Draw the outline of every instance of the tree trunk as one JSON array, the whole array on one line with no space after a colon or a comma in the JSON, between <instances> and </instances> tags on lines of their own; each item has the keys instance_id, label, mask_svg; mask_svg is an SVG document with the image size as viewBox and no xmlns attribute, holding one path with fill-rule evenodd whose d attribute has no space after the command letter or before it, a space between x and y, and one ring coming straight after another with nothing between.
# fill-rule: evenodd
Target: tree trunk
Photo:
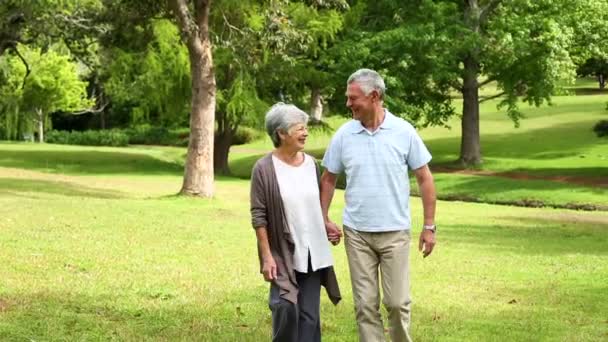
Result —
<instances>
[{"instance_id":1,"label":"tree trunk","mask_svg":"<svg viewBox=\"0 0 608 342\"><path fill-rule=\"evenodd\" d=\"M479 116L479 102L478 91L479 85L477 80L479 69L477 62L471 56L464 59L463 92L463 114L461 124L462 129L461 138L461 146L459 162L464 166L470 166L482 163L480 143Z\"/></svg>"},{"instance_id":2,"label":"tree trunk","mask_svg":"<svg viewBox=\"0 0 608 342\"><path fill-rule=\"evenodd\" d=\"M600 73L599 75L598 73L599 89L602 90L604 89L606 84L606 80L604 75Z\"/></svg>"},{"instance_id":3,"label":"tree trunk","mask_svg":"<svg viewBox=\"0 0 608 342\"><path fill-rule=\"evenodd\" d=\"M315 86L311 87L311 107L310 111L313 123L314 122L320 122L322 118L323 106L321 92L319 88Z\"/></svg>"},{"instance_id":4,"label":"tree trunk","mask_svg":"<svg viewBox=\"0 0 608 342\"><path fill-rule=\"evenodd\" d=\"M41 109L36 109L38 128L38 139L39 143L43 143L44 141L44 120L45 122L44 114Z\"/></svg>"},{"instance_id":5,"label":"tree trunk","mask_svg":"<svg viewBox=\"0 0 608 342\"><path fill-rule=\"evenodd\" d=\"M178 20L179 27L188 49L192 79L192 96L190 124L190 136L182 188L180 194L205 197L212 197L214 192L213 149L214 147L214 127L216 84L213 67L211 42L209 38L209 16L211 5L211 0L196 0L194 5L195 13L192 17L186 0L170 0L171 7Z\"/></svg>"},{"instance_id":6,"label":"tree trunk","mask_svg":"<svg viewBox=\"0 0 608 342\"><path fill-rule=\"evenodd\" d=\"M233 140L233 136L232 130L229 128L220 133L218 130L218 134L215 138L214 155L214 168L216 173L224 175L229 175L230 171L228 161L229 151Z\"/></svg>"},{"instance_id":7,"label":"tree trunk","mask_svg":"<svg viewBox=\"0 0 608 342\"><path fill-rule=\"evenodd\" d=\"M105 110L102 110L100 113L100 127L103 131L104 130L106 129L106 125Z\"/></svg>"},{"instance_id":8,"label":"tree trunk","mask_svg":"<svg viewBox=\"0 0 608 342\"><path fill-rule=\"evenodd\" d=\"M478 63L479 49L475 46L465 56L463 62L464 68L462 76L463 80L462 95L463 93L463 114L461 124L461 145L459 162L464 166L470 166L482 163L480 143L479 118L479 96L478 92L479 88L478 77L480 68ZM466 4L464 16L465 23L472 32L479 33L481 21L486 19L487 13L483 13L479 7L477 0L468 0Z\"/></svg>"}]
</instances>

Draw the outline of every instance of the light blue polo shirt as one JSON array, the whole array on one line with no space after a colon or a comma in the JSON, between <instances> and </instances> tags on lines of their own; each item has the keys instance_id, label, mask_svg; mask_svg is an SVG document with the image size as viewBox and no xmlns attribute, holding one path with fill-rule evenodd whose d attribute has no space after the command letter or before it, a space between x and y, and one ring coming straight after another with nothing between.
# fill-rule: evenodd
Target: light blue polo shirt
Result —
<instances>
[{"instance_id":1,"label":"light blue polo shirt","mask_svg":"<svg viewBox=\"0 0 608 342\"><path fill-rule=\"evenodd\" d=\"M385 109L385 120L375 132L370 132L357 120L352 120L341 126L332 139L325 153L322 164L330 173L339 174L345 171L347 183L345 194L346 204L343 215L343 224L357 230L369 232L380 232L410 229L411 223L409 205L410 191L408 173L408 168L415 170L427 164L432 157L412 125L404 120L393 115Z\"/></svg>"}]
</instances>

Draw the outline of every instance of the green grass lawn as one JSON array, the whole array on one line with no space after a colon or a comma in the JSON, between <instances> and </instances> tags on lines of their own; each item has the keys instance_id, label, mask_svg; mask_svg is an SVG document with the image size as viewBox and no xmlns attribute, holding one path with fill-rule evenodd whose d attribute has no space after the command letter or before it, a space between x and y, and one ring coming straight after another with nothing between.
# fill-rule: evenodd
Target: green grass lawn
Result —
<instances>
[{"instance_id":1,"label":"green grass lawn","mask_svg":"<svg viewBox=\"0 0 608 342\"><path fill-rule=\"evenodd\" d=\"M222 177L216 182L217 194L212 201L172 196L181 186L181 172L172 159L175 151L138 148L118 149L2 144L0 152L0 339L4 341L108 340L209 341L268 341L270 337L270 315L267 305L267 285L258 273L254 234L249 224L248 181ZM438 205L439 245L432 256L425 259L412 250L413 337L417 341L595 341L608 339L608 248L608 217L605 213L501 206L484 204L440 201ZM325 341L356 341L356 328L345 253L342 245L332 248L344 299L336 308L323 296L322 305L323 332ZM338 191L330 214L338 221L343 204L343 193ZM23 149L37 160L7 158L7 151ZM421 225L419 198L411 199L415 228Z\"/></svg>"},{"instance_id":2,"label":"green grass lawn","mask_svg":"<svg viewBox=\"0 0 608 342\"><path fill-rule=\"evenodd\" d=\"M255 237L249 223L247 179L221 177L216 181L217 195L212 201L173 196L181 186L185 148L161 147L107 148L9 143L0 143L0 341L123 340L267 341L270 336L270 314L266 304L268 287L258 273ZM438 203L439 247L429 259L412 252L413 336L416 341L608 341L608 216L605 211L588 212L545 208L528 208L442 200ZM527 118L515 129L504 114L496 110L496 102L483 104L481 125L484 165L473 174L445 172L458 154L460 129L457 117L450 122L452 128L430 128L419 131L434 155L433 166L439 197L483 202L563 206L574 204L606 208L608 189L602 182L608 179L608 140L595 138L591 129L594 123L608 117L606 94L554 97L554 107L523 108ZM356 328L344 249L340 246L333 249L345 301L335 308L325 297L322 303L323 331L325 341L356 341ZM231 149L231 168L237 176L247 178L254 161L272 148L267 138ZM307 141L308 151L320 158L332 134L316 130ZM337 191L331 215L339 222L344 193ZM421 210L418 197L412 199L414 227L420 227ZM327 120L336 129L345 119L332 117ZM524 175L533 179L506 177L505 173Z\"/></svg>"}]
</instances>

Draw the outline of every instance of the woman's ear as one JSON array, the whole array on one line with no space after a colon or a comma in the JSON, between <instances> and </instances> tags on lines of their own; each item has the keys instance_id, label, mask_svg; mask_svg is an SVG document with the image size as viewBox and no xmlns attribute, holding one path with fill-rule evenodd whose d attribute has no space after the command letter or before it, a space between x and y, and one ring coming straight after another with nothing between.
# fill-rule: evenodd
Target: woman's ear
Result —
<instances>
[{"instance_id":1,"label":"woman's ear","mask_svg":"<svg viewBox=\"0 0 608 342\"><path fill-rule=\"evenodd\" d=\"M276 131L278 136L280 140L285 140L288 134L277 129L277 131Z\"/></svg>"}]
</instances>

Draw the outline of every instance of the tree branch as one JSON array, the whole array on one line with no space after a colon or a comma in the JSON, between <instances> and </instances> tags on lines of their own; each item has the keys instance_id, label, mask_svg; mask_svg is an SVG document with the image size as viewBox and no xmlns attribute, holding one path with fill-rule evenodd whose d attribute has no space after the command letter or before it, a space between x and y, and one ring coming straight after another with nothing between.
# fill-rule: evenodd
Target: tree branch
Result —
<instances>
[{"instance_id":1,"label":"tree branch","mask_svg":"<svg viewBox=\"0 0 608 342\"><path fill-rule=\"evenodd\" d=\"M224 21L229 28L238 32L244 35L245 35L245 32L242 30L236 27L229 23L226 16L224 12L222 12L222 14Z\"/></svg>"},{"instance_id":2,"label":"tree branch","mask_svg":"<svg viewBox=\"0 0 608 342\"><path fill-rule=\"evenodd\" d=\"M479 86L480 88L494 81L496 81L496 79L494 78L489 78L484 81L480 83L479 82Z\"/></svg>"},{"instance_id":3,"label":"tree branch","mask_svg":"<svg viewBox=\"0 0 608 342\"><path fill-rule=\"evenodd\" d=\"M90 108L80 111L76 112L72 112L69 114L75 115L79 115L89 113L96 114L104 111L105 108L109 105L109 101L107 102L106 102L100 107L96 109L94 108Z\"/></svg>"},{"instance_id":4,"label":"tree branch","mask_svg":"<svg viewBox=\"0 0 608 342\"><path fill-rule=\"evenodd\" d=\"M19 57L26 68L26 72L22 83L21 89L24 89L27 78L31 72L29 65L25 59L21 54L18 49L16 45L12 47L14 48L13 49L18 57Z\"/></svg>"},{"instance_id":5,"label":"tree branch","mask_svg":"<svg viewBox=\"0 0 608 342\"><path fill-rule=\"evenodd\" d=\"M209 27L208 23L210 12L212 0L195 0L195 8L196 24L198 28L200 32L199 33L200 37L207 37L209 33L208 32L208 27ZM201 32L200 30L205 30Z\"/></svg>"},{"instance_id":6,"label":"tree branch","mask_svg":"<svg viewBox=\"0 0 608 342\"><path fill-rule=\"evenodd\" d=\"M198 29L193 19L187 4L186 0L169 0L169 6L173 12L178 22L179 27L182 37L183 41L188 41L198 33Z\"/></svg>"},{"instance_id":7,"label":"tree branch","mask_svg":"<svg viewBox=\"0 0 608 342\"><path fill-rule=\"evenodd\" d=\"M479 103L483 103L483 102L491 100L502 96L506 94L506 92L504 91L498 94L486 97L483 97L479 99Z\"/></svg>"}]
</instances>

